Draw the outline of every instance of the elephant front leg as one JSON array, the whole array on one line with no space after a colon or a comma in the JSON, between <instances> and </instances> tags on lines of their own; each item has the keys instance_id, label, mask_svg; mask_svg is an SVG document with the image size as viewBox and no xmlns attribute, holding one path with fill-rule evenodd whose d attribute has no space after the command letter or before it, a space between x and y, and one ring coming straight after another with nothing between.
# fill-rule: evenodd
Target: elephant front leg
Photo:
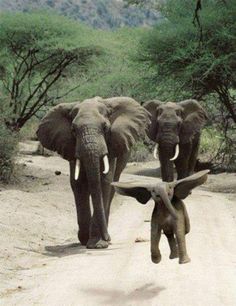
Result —
<instances>
[{"instance_id":1,"label":"elephant front leg","mask_svg":"<svg viewBox=\"0 0 236 306\"><path fill-rule=\"evenodd\" d=\"M114 176L116 164L116 159L114 158L109 157L109 173L103 176L102 179L102 189L103 201L106 215L107 225L108 226L109 221L110 209L111 203L114 196L114 187L111 186L111 184L114 180Z\"/></svg>"},{"instance_id":2,"label":"elephant front leg","mask_svg":"<svg viewBox=\"0 0 236 306\"><path fill-rule=\"evenodd\" d=\"M70 178L71 188L72 188L75 200L77 216L78 228L79 226L78 234L78 238L82 245L86 245L89 239L89 230L91 219L91 214L89 202L89 196L88 185L83 165L80 166L80 172L78 181L74 181L74 162L70 162Z\"/></svg>"},{"instance_id":3,"label":"elephant front leg","mask_svg":"<svg viewBox=\"0 0 236 306\"><path fill-rule=\"evenodd\" d=\"M157 214L157 210L155 205L155 207L152 215L151 226L151 258L153 263L158 264L161 260L161 255L159 247L159 245L161 234L161 228L159 224L158 225Z\"/></svg>"},{"instance_id":4,"label":"elephant front leg","mask_svg":"<svg viewBox=\"0 0 236 306\"><path fill-rule=\"evenodd\" d=\"M185 237L185 223L184 216L181 216L177 222L175 232L176 237L178 246L179 256L179 263L182 264L190 262L190 259L187 253Z\"/></svg>"}]
</instances>

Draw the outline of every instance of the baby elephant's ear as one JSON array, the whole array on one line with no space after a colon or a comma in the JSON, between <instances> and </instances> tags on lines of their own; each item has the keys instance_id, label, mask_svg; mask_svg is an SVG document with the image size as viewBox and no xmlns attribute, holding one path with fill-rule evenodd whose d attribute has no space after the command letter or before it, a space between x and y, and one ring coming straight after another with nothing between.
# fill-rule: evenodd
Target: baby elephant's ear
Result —
<instances>
[{"instance_id":1,"label":"baby elephant's ear","mask_svg":"<svg viewBox=\"0 0 236 306\"><path fill-rule=\"evenodd\" d=\"M145 188L145 185L141 185L140 183L122 183L114 182L110 185L113 185L115 188L116 192L122 195L123 195L135 198L137 201L143 204L145 204L149 201L151 197L151 192L147 189L147 185Z\"/></svg>"},{"instance_id":2,"label":"baby elephant's ear","mask_svg":"<svg viewBox=\"0 0 236 306\"><path fill-rule=\"evenodd\" d=\"M177 198L181 199L185 199L190 193L190 191L194 188L203 184L207 179L207 174L211 171L209 170L203 170L183 179L177 181L173 183L169 183L174 185L174 194Z\"/></svg>"}]
</instances>

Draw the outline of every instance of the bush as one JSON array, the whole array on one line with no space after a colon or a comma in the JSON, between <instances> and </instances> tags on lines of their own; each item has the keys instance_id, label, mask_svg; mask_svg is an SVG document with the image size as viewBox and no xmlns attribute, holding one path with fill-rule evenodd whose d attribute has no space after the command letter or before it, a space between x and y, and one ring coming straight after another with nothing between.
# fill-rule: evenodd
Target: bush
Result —
<instances>
[{"instance_id":1,"label":"bush","mask_svg":"<svg viewBox=\"0 0 236 306\"><path fill-rule=\"evenodd\" d=\"M135 143L133 147L132 146L131 154L129 160L129 162L144 162L149 161L153 159L152 157L150 145L152 148L151 144L149 144L144 141L140 141L136 143Z\"/></svg>"},{"instance_id":2,"label":"bush","mask_svg":"<svg viewBox=\"0 0 236 306\"><path fill-rule=\"evenodd\" d=\"M14 158L16 154L17 148L18 139L16 134L7 129L4 123L0 121L0 149L1 147L0 154L0 181L7 183L9 182L13 172L14 168Z\"/></svg>"}]
</instances>

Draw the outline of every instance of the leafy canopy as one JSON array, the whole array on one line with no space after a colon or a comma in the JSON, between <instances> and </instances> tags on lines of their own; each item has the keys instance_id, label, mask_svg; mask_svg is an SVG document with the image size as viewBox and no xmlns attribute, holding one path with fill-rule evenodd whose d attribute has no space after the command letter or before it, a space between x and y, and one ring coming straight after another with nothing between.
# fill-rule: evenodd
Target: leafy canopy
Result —
<instances>
[{"instance_id":1,"label":"leafy canopy","mask_svg":"<svg viewBox=\"0 0 236 306\"><path fill-rule=\"evenodd\" d=\"M0 86L5 95L5 107L7 102L11 113L9 120L5 123L14 130L18 130L34 115L44 106L58 98L61 86L60 82L66 83L67 79L74 74L84 74L88 69L89 64L93 56L100 54L100 50L94 46L90 38L90 29L75 22L60 16L48 14L44 12L38 13L29 13L1 14L0 23Z\"/></svg>"},{"instance_id":2,"label":"leafy canopy","mask_svg":"<svg viewBox=\"0 0 236 306\"><path fill-rule=\"evenodd\" d=\"M200 20L202 26L200 34L197 28L193 23L193 14L195 3L185 0L170 0L165 2L163 9L163 13L166 18L165 22L151 30L144 37L139 48L139 60L143 65L143 69L148 72L152 72L149 80L154 84L159 84L156 89L170 86L173 91L166 91L166 98L170 95L181 98L186 95L191 95L196 98L201 98L212 93L217 93L221 101L234 121L236 121L233 98L229 89L234 89L236 84L235 68L236 58L236 26L235 21L236 5L236 1L227 1L227 4L221 1L208 0L204 1L204 6L201 11Z\"/></svg>"}]
</instances>

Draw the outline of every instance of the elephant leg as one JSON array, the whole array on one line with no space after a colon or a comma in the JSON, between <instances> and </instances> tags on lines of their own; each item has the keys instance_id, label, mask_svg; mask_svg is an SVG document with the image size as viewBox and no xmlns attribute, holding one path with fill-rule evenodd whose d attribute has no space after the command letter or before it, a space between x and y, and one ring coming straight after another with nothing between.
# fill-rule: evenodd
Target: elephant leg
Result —
<instances>
[{"instance_id":1,"label":"elephant leg","mask_svg":"<svg viewBox=\"0 0 236 306\"><path fill-rule=\"evenodd\" d=\"M153 263L158 264L161 260L161 255L159 247L159 244L161 236L161 228L157 220L157 209L155 205L155 207L152 215L151 224L151 258Z\"/></svg>"},{"instance_id":2,"label":"elephant leg","mask_svg":"<svg viewBox=\"0 0 236 306\"><path fill-rule=\"evenodd\" d=\"M117 158L115 162L115 167L114 171L113 180L115 182L119 181L120 176L122 172L125 168L129 159L130 155L130 152L128 152L122 155L122 156ZM108 217L109 215L111 202L112 202L115 192L114 186L113 188L111 185L110 194L110 195L108 203L109 203L108 208Z\"/></svg>"},{"instance_id":3,"label":"elephant leg","mask_svg":"<svg viewBox=\"0 0 236 306\"><path fill-rule=\"evenodd\" d=\"M178 255L178 248L176 240L174 236L174 233L173 232L164 230L164 233L168 240L169 245L170 249L170 253L169 258L172 259L180 257Z\"/></svg>"},{"instance_id":4,"label":"elephant leg","mask_svg":"<svg viewBox=\"0 0 236 306\"><path fill-rule=\"evenodd\" d=\"M182 201L183 209L184 216L185 226L185 234L188 234L190 231L190 221L186 207L184 203Z\"/></svg>"},{"instance_id":5,"label":"elephant leg","mask_svg":"<svg viewBox=\"0 0 236 306\"><path fill-rule=\"evenodd\" d=\"M106 216L107 222L107 226L109 221L110 208L111 202L114 195L114 189L111 185L112 181L114 180L114 176L116 164L116 159L114 158L109 158L109 162L110 168L109 173L102 178L102 186L103 200Z\"/></svg>"},{"instance_id":6,"label":"elephant leg","mask_svg":"<svg viewBox=\"0 0 236 306\"><path fill-rule=\"evenodd\" d=\"M109 172L102 180L103 201L105 210L106 211L107 225L109 221L110 208L112 200L114 196L115 191L113 187L109 184L113 181L118 181L121 173L125 167L129 158L130 154L131 153L127 153L116 159L114 157L110 157L109 160L110 169ZM94 215L91 222L90 231L90 237L89 242L87 245L88 248L103 248L108 246L107 242L102 240L100 237L100 233L94 217Z\"/></svg>"},{"instance_id":7,"label":"elephant leg","mask_svg":"<svg viewBox=\"0 0 236 306\"><path fill-rule=\"evenodd\" d=\"M89 195L87 179L83 165L81 164L80 168L80 172L78 181L74 181L75 162L70 162L70 179L71 187L73 191L75 200L77 215L77 220L79 228L78 234L78 238L82 245L86 245L87 242L89 238L89 228L91 220L91 214L89 202Z\"/></svg>"},{"instance_id":8,"label":"elephant leg","mask_svg":"<svg viewBox=\"0 0 236 306\"><path fill-rule=\"evenodd\" d=\"M182 212L178 219L175 230L175 233L177 241L179 254L179 263L182 264L190 262L190 259L187 253L185 237L185 220L183 212Z\"/></svg>"},{"instance_id":9,"label":"elephant leg","mask_svg":"<svg viewBox=\"0 0 236 306\"><path fill-rule=\"evenodd\" d=\"M190 143L186 144L181 144L180 146L180 150L178 158L176 159L174 163L175 163L177 174L177 179L181 179L187 177L189 174L189 167L188 169L189 163L189 159L191 154L192 144Z\"/></svg>"},{"instance_id":10,"label":"elephant leg","mask_svg":"<svg viewBox=\"0 0 236 306\"><path fill-rule=\"evenodd\" d=\"M199 134L195 136L192 143L192 150L190 155L188 168L189 172L189 174L193 174L194 172L194 171L196 164L198 153L200 142L200 134Z\"/></svg>"}]
</instances>

